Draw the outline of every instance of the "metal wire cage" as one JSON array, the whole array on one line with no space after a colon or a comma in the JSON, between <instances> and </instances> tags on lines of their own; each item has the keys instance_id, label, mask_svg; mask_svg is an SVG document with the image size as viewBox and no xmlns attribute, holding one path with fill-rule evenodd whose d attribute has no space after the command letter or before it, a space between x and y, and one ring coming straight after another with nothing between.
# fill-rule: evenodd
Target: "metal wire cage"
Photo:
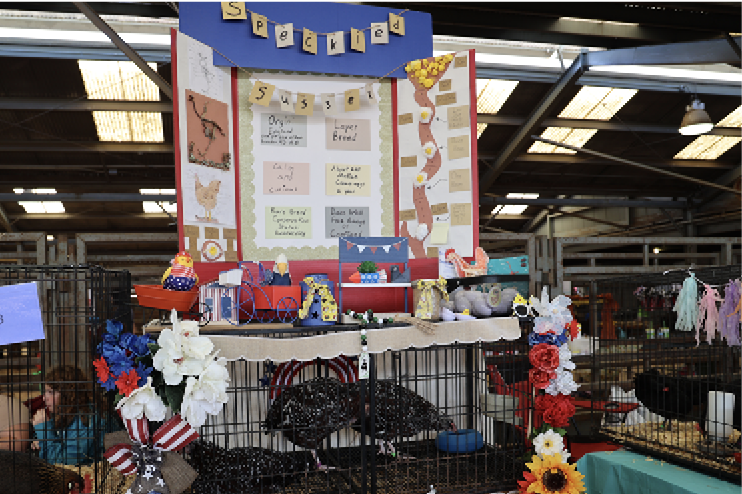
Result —
<instances>
[{"instance_id":1,"label":"metal wire cage","mask_svg":"<svg viewBox=\"0 0 742 494\"><path fill-rule=\"evenodd\" d=\"M661 459L673 462L724 479L740 482L740 400L740 346L730 346L708 322L696 331L679 331L677 322L678 314L673 310L684 280L690 275L686 269L656 274L601 280L592 285L589 307L578 308L578 319L588 319L592 356L575 356L577 378L592 395L593 427L612 440ZM723 297L726 283L740 278L740 265L695 269L699 300L708 284Z\"/></svg>"},{"instance_id":2,"label":"metal wire cage","mask_svg":"<svg viewBox=\"0 0 742 494\"><path fill-rule=\"evenodd\" d=\"M36 412L45 408L42 396L46 385L57 389L82 407L67 405L65 400L57 408L54 414L74 416L88 427L74 439L76 454L61 445L68 439L67 432L52 429L44 440L31 428L28 433L20 433L17 440L0 445L1 450L15 449L14 453L4 451L0 458L3 474L0 481L0 492L70 492L71 483L79 483L79 492L115 493L120 491L125 480L102 460L102 436L116 424L116 420L96 381L92 366L96 347L105 328L105 320L118 319L128 332L133 328L130 304L131 278L128 271L109 271L99 267L79 266L1 266L0 271L0 288L17 284L34 282L37 286L45 339L0 346L0 390L12 418L33 417ZM45 378L51 370L68 365L81 371L73 381L48 383ZM14 309L4 305L0 295L0 312Z\"/></svg>"},{"instance_id":3,"label":"metal wire cage","mask_svg":"<svg viewBox=\"0 0 742 494\"><path fill-rule=\"evenodd\" d=\"M387 352L370 356L368 380L357 380L359 362L356 356L305 362L250 362L242 360L228 362L230 399L221 415L210 418L200 431L201 437L186 456L200 475L192 487L194 493L256 493L260 492L343 493L427 493L433 485L438 493L489 493L514 488L524 469L526 403L507 393L518 364L518 342L491 343L459 344ZM279 338L299 338L321 333L296 328L284 331L260 334ZM442 438L455 438L457 451L447 450ZM494 385L493 367L505 378ZM338 330L338 326L322 328L324 333ZM358 326L346 325L350 331Z\"/></svg>"}]
</instances>

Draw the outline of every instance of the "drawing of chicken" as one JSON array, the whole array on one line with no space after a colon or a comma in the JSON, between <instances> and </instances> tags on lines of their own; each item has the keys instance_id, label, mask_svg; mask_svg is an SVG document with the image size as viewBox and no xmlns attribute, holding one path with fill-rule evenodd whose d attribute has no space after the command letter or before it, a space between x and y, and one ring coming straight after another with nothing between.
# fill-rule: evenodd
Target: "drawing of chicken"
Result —
<instances>
[{"instance_id":1,"label":"drawing of chicken","mask_svg":"<svg viewBox=\"0 0 742 494\"><path fill-rule=\"evenodd\" d=\"M217 180L212 180L208 186L203 186L200 181L197 175L195 177L195 191L197 202L205 208L205 217L207 221L211 221L211 212L216 207L217 201L217 197L219 190L221 181Z\"/></svg>"},{"instance_id":2,"label":"drawing of chicken","mask_svg":"<svg viewBox=\"0 0 742 494\"><path fill-rule=\"evenodd\" d=\"M448 253L446 257L447 261L452 263L456 269L459 277L465 277L486 275L487 273L488 257L486 253L481 247L477 247L475 251L475 262L473 265L469 265L461 256L454 252Z\"/></svg>"}]
</instances>

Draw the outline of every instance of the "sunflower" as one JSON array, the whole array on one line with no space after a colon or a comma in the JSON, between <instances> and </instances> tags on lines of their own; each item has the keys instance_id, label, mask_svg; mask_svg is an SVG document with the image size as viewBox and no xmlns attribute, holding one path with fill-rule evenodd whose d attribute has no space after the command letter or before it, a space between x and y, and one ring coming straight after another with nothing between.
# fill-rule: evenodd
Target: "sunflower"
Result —
<instances>
[{"instance_id":1,"label":"sunflower","mask_svg":"<svg viewBox=\"0 0 742 494\"><path fill-rule=\"evenodd\" d=\"M575 470L575 466L562 462L561 454L557 453L553 455L544 455L543 460L536 455L532 456L532 463L526 464L535 478L535 480L529 484L526 492L538 494L579 494L585 492L585 488L582 480L584 476Z\"/></svg>"}]
</instances>

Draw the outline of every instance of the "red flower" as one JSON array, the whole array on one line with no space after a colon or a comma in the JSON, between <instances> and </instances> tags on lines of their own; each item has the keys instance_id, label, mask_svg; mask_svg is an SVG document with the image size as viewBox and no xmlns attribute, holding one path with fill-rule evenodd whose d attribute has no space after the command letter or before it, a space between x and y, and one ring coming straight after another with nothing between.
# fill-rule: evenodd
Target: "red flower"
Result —
<instances>
[{"instance_id":1,"label":"red flower","mask_svg":"<svg viewBox=\"0 0 742 494\"><path fill-rule=\"evenodd\" d=\"M131 369L128 374L123 371L116 381L116 385L120 393L127 397L135 390L138 388L139 377L135 369Z\"/></svg>"},{"instance_id":2,"label":"red flower","mask_svg":"<svg viewBox=\"0 0 742 494\"><path fill-rule=\"evenodd\" d=\"M535 408L543 413L543 420L553 427L558 427L562 428L567 427L569 418L575 414L575 409L572 397L560 394L556 396L546 394L536 397Z\"/></svg>"},{"instance_id":3,"label":"red flower","mask_svg":"<svg viewBox=\"0 0 742 494\"><path fill-rule=\"evenodd\" d=\"M100 357L99 359L92 361L95 368L99 382L104 383L109 380L111 375L110 370L107 363L103 357Z\"/></svg>"},{"instance_id":4,"label":"red flower","mask_svg":"<svg viewBox=\"0 0 742 494\"><path fill-rule=\"evenodd\" d=\"M543 370L538 368L534 368L529 370L529 379L533 386L538 389L545 389L549 384L552 379L556 378L556 373L552 370Z\"/></svg>"},{"instance_id":5,"label":"red flower","mask_svg":"<svg viewBox=\"0 0 742 494\"><path fill-rule=\"evenodd\" d=\"M546 371L553 371L559 366L559 347L545 343L541 343L532 347L529 353L529 358L532 365L537 368Z\"/></svg>"},{"instance_id":6,"label":"red flower","mask_svg":"<svg viewBox=\"0 0 742 494\"><path fill-rule=\"evenodd\" d=\"M569 331L572 340L573 340L577 337L578 331L578 325L577 321L573 319L567 327Z\"/></svg>"},{"instance_id":7,"label":"red flower","mask_svg":"<svg viewBox=\"0 0 742 494\"><path fill-rule=\"evenodd\" d=\"M529 486L538 479L529 471L523 471L523 475L526 480L520 481L517 482L519 487L519 493L526 494Z\"/></svg>"}]
</instances>

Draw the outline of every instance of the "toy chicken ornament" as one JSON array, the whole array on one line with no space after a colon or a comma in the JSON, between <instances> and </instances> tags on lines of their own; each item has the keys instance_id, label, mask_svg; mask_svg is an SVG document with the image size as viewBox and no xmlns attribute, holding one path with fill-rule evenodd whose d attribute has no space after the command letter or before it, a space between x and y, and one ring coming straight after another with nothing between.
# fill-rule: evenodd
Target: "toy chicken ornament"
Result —
<instances>
[{"instance_id":1,"label":"toy chicken ornament","mask_svg":"<svg viewBox=\"0 0 742 494\"><path fill-rule=\"evenodd\" d=\"M273 275L271 285L278 286L291 286L291 281L288 263L286 256L283 254L279 254L274 264L273 269Z\"/></svg>"},{"instance_id":2,"label":"toy chicken ornament","mask_svg":"<svg viewBox=\"0 0 742 494\"><path fill-rule=\"evenodd\" d=\"M171 262L171 267L167 269L162 278L162 284L165 289L177 291L188 291L192 289L198 281L198 277L193 268L193 261L191 256L185 251L180 251Z\"/></svg>"}]
</instances>

